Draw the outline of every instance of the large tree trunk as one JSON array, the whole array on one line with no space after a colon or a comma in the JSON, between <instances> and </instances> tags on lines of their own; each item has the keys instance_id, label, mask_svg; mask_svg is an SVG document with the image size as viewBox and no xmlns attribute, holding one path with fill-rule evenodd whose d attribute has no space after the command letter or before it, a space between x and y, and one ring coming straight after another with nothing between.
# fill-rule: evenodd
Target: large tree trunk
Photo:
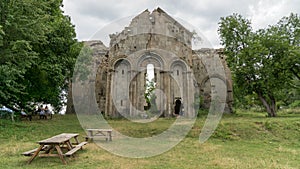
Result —
<instances>
[{"instance_id":1,"label":"large tree trunk","mask_svg":"<svg viewBox=\"0 0 300 169\"><path fill-rule=\"evenodd\" d=\"M275 98L271 95L269 95L270 103L268 103L267 99L259 92L258 91L258 96L261 101L266 109L267 112L269 117L275 117L277 116L276 111L276 103Z\"/></svg>"},{"instance_id":2,"label":"large tree trunk","mask_svg":"<svg viewBox=\"0 0 300 169\"><path fill-rule=\"evenodd\" d=\"M72 92L72 84L71 80L69 81L68 90L67 103L66 114L75 114L75 111L73 103Z\"/></svg>"},{"instance_id":3,"label":"large tree trunk","mask_svg":"<svg viewBox=\"0 0 300 169\"><path fill-rule=\"evenodd\" d=\"M272 116L270 117L276 117L277 116L276 111L276 101L273 95L269 95L270 100L271 104L270 103Z\"/></svg>"}]
</instances>

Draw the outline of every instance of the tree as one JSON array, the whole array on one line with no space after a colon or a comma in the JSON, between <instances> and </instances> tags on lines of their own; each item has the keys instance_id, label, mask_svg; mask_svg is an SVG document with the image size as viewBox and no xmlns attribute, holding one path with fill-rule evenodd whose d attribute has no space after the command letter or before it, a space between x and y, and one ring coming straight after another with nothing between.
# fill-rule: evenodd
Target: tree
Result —
<instances>
[{"instance_id":1,"label":"tree","mask_svg":"<svg viewBox=\"0 0 300 169\"><path fill-rule=\"evenodd\" d=\"M300 17L296 14L291 13L289 17L284 17L279 21L277 25L278 29L280 29L282 36L286 37L288 41L288 43L292 46L290 55L287 59L289 63L289 67L290 71L294 74L296 79L300 80L300 56L299 58L300 52Z\"/></svg>"},{"instance_id":2,"label":"tree","mask_svg":"<svg viewBox=\"0 0 300 169\"><path fill-rule=\"evenodd\" d=\"M227 56L227 61L233 73L234 88L238 90L240 95L244 96L255 93L265 108L270 117L276 117L276 101L279 97L279 92L286 88L290 88L294 78L298 74L299 65L299 45L296 41L298 34L288 32L288 30L292 30L295 32L299 32L299 24L292 21L296 20L299 23L299 17L291 13L290 17L283 18L278 24L264 29L253 31L251 27L251 22L238 14L234 14L227 17L222 17L220 22L218 31L221 39L221 43L225 48L225 52ZM289 20L290 29L284 29L287 25L285 20Z\"/></svg>"},{"instance_id":3,"label":"tree","mask_svg":"<svg viewBox=\"0 0 300 169\"><path fill-rule=\"evenodd\" d=\"M151 118L157 116L157 117L159 116L161 112L158 109L156 101L157 97L157 93L155 92L156 86L155 80L154 78L150 79L149 80L148 75L147 73L146 82L146 89L144 95L147 105L147 107L145 107L146 112L148 117Z\"/></svg>"},{"instance_id":4,"label":"tree","mask_svg":"<svg viewBox=\"0 0 300 169\"><path fill-rule=\"evenodd\" d=\"M0 54L1 58L0 63L0 96L1 104L11 108L19 107L25 107L30 104L40 102L49 103L59 108L62 90L66 88L68 80L71 76L76 58L81 48L81 44L77 42L74 27L71 23L69 17L63 15L63 11L61 10L62 0L39 1L31 0L4 0L0 2Z\"/></svg>"},{"instance_id":5,"label":"tree","mask_svg":"<svg viewBox=\"0 0 300 169\"><path fill-rule=\"evenodd\" d=\"M146 78L146 90L144 94L146 102L148 106L147 105L147 110L154 106L155 106L155 99L156 97L154 92L155 88L156 90L155 83L154 79L148 80L150 79Z\"/></svg>"},{"instance_id":6,"label":"tree","mask_svg":"<svg viewBox=\"0 0 300 169\"><path fill-rule=\"evenodd\" d=\"M0 46L4 45L3 44L3 40L4 32L1 25L0 26Z\"/></svg>"},{"instance_id":7,"label":"tree","mask_svg":"<svg viewBox=\"0 0 300 169\"><path fill-rule=\"evenodd\" d=\"M26 16L24 14L28 9L32 7L32 11L36 9L32 4L26 4L22 2L16 1L5 0L0 2L1 4L0 6L1 10L0 25L2 26L3 34L0 53L1 58L0 63L1 63L0 70L0 95L2 104L3 104L11 108L13 108L14 103L20 101L19 95L23 95L25 87L19 80L24 79L24 74L27 68L31 66L31 65L37 57L37 53L33 51L30 42L38 39L38 36L43 36L42 34L38 33L41 27L39 23L31 24L30 23L36 15L38 18L40 14ZM36 32L32 31L35 26L36 28ZM33 32L26 32L26 30L30 30Z\"/></svg>"}]
</instances>

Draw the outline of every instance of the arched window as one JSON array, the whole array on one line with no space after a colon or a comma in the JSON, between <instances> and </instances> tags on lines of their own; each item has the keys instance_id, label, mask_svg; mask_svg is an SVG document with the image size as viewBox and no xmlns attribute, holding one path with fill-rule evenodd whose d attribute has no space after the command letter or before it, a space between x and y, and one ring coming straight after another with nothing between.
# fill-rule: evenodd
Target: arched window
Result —
<instances>
[{"instance_id":1,"label":"arched window","mask_svg":"<svg viewBox=\"0 0 300 169\"><path fill-rule=\"evenodd\" d=\"M152 64L148 64L147 67L146 71L147 77L146 76L147 80L148 81L152 81L155 77L154 69L154 65Z\"/></svg>"}]
</instances>

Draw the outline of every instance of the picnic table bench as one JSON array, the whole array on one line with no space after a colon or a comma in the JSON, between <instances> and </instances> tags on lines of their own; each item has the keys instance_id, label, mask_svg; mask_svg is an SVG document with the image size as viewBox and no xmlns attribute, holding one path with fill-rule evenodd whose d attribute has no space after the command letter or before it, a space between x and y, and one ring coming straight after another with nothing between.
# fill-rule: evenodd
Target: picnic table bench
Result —
<instances>
[{"instance_id":1,"label":"picnic table bench","mask_svg":"<svg viewBox=\"0 0 300 169\"><path fill-rule=\"evenodd\" d=\"M33 161L36 156L43 157L59 157L63 163L63 164L67 164L65 159L64 156L73 156L73 154L84 146L88 142L82 142L80 143L77 138L79 134L69 133L64 133L60 134L44 140L38 141L39 147L32 150L27 151L23 153L22 154L22 155L27 156L31 156L27 163L29 164ZM74 139L75 143L71 143L71 139ZM39 154L42 150L44 153ZM64 153L63 149L64 150L68 151ZM54 153L55 151L56 149L56 153Z\"/></svg>"},{"instance_id":2,"label":"picnic table bench","mask_svg":"<svg viewBox=\"0 0 300 169\"><path fill-rule=\"evenodd\" d=\"M86 138L86 142L89 139L93 140L96 136L105 137L106 141L112 141L112 129L86 129L88 133L87 137Z\"/></svg>"}]
</instances>

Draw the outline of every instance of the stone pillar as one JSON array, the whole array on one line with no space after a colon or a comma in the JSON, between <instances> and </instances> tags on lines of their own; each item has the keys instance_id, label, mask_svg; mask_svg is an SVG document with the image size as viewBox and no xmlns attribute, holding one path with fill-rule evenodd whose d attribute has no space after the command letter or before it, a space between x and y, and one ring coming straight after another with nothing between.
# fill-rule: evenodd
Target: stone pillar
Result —
<instances>
[{"instance_id":1,"label":"stone pillar","mask_svg":"<svg viewBox=\"0 0 300 169\"><path fill-rule=\"evenodd\" d=\"M160 112L161 114L164 109L164 103L163 105L164 96L162 92L162 87L160 86L162 86L161 82L162 84L161 79L160 70L156 69L154 69L155 81L156 85L156 89L159 90L160 90L159 95L158 94L156 102L157 104L157 108Z\"/></svg>"},{"instance_id":2,"label":"stone pillar","mask_svg":"<svg viewBox=\"0 0 300 169\"><path fill-rule=\"evenodd\" d=\"M135 115L135 111L134 111L135 109L136 99L135 95L136 97L136 81L135 77L136 75L136 71L132 70L131 71L131 75L129 85L129 95L130 111L130 116L134 116Z\"/></svg>"},{"instance_id":3,"label":"stone pillar","mask_svg":"<svg viewBox=\"0 0 300 169\"><path fill-rule=\"evenodd\" d=\"M165 111L164 116L167 117L171 116L172 112L171 113L172 108L171 110L172 102L170 93L171 88L170 83L171 85L170 71L162 71L160 72L162 77L163 83L163 84L162 88L164 93L166 97L166 100L164 101Z\"/></svg>"},{"instance_id":4,"label":"stone pillar","mask_svg":"<svg viewBox=\"0 0 300 169\"><path fill-rule=\"evenodd\" d=\"M139 85L138 83L139 75L137 70L135 77L136 76L134 80L135 84L134 92L133 94L134 102L133 107L134 105L134 116L136 116L138 112L138 96L137 98L138 94L138 85Z\"/></svg>"},{"instance_id":5,"label":"stone pillar","mask_svg":"<svg viewBox=\"0 0 300 169\"><path fill-rule=\"evenodd\" d=\"M182 83L181 81L182 86L180 86L182 92L181 94L183 98L182 101L184 102L182 103L184 107L184 116L189 116L188 106L189 102L188 93L189 85L188 80L189 80L188 76L188 72L184 71L182 73Z\"/></svg>"},{"instance_id":6,"label":"stone pillar","mask_svg":"<svg viewBox=\"0 0 300 169\"><path fill-rule=\"evenodd\" d=\"M144 98L145 90L145 83L146 75L145 77L146 71L144 70L143 69L140 73L139 83L138 96L138 109L141 113L142 112L144 111L144 107L145 97Z\"/></svg>"},{"instance_id":7,"label":"stone pillar","mask_svg":"<svg viewBox=\"0 0 300 169\"><path fill-rule=\"evenodd\" d=\"M113 72L114 74L113 70L108 70L107 75L107 79L106 94L106 99L105 114L107 116L113 116L112 111L112 96L113 92L112 94L113 90L112 87L113 79L112 81L113 77Z\"/></svg>"},{"instance_id":8,"label":"stone pillar","mask_svg":"<svg viewBox=\"0 0 300 169\"><path fill-rule=\"evenodd\" d=\"M195 88L193 82L192 72L188 71L190 72L187 72L187 100L188 102L186 103L185 110L187 112L187 116L190 117L195 117L195 113L194 104L195 100L194 98L195 92Z\"/></svg>"},{"instance_id":9,"label":"stone pillar","mask_svg":"<svg viewBox=\"0 0 300 169\"><path fill-rule=\"evenodd\" d=\"M141 77L141 73L137 71L133 70L132 71L131 75L130 94L130 103L131 101L130 108L130 116L137 116L138 114L140 101L139 92L140 94Z\"/></svg>"},{"instance_id":10,"label":"stone pillar","mask_svg":"<svg viewBox=\"0 0 300 169\"><path fill-rule=\"evenodd\" d=\"M167 99L167 106L168 106L167 108L168 116L171 116L172 114L172 110L171 106L172 106L173 99L171 99L171 87L170 89L171 83L171 78L170 71L167 71L166 76L166 83L167 91L166 95Z\"/></svg>"}]
</instances>

